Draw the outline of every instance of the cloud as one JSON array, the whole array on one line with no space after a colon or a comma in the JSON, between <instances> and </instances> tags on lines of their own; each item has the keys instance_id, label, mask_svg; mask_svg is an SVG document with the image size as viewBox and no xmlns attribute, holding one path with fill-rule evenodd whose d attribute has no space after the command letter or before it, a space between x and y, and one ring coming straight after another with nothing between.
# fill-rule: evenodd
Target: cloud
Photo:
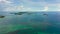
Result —
<instances>
[{"instance_id":1,"label":"cloud","mask_svg":"<svg viewBox=\"0 0 60 34\"><path fill-rule=\"evenodd\" d=\"M7 0L0 0L0 3L14 3Z\"/></svg>"},{"instance_id":2,"label":"cloud","mask_svg":"<svg viewBox=\"0 0 60 34\"><path fill-rule=\"evenodd\" d=\"M5 8L4 11L11 11L9 12L14 11L30 11L32 9L30 8L26 8L22 5L20 6L8 7Z\"/></svg>"},{"instance_id":3,"label":"cloud","mask_svg":"<svg viewBox=\"0 0 60 34\"><path fill-rule=\"evenodd\" d=\"M0 0L0 12L1 10L6 11L60 11L60 0Z\"/></svg>"},{"instance_id":4,"label":"cloud","mask_svg":"<svg viewBox=\"0 0 60 34\"><path fill-rule=\"evenodd\" d=\"M13 2L6 0L0 0L0 11L4 11L6 9L4 8L11 7L13 6Z\"/></svg>"},{"instance_id":5,"label":"cloud","mask_svg":"<svg viewBox=\"0 0 60 34\"><path fill-rule=\"evenodd\" d=\"M60 4L57 4L58 10L56 11L60 11Z\"/></svg>"},{"instance_id":6,"label":"cloud","mask_svg":"<svg viewBox=\"0 0 60 34\"><path fill-rule=\"evenodd\" d=\"M18 11L22 10L23 7L19 6L16 6L12 7L7 7L3 10L6 11Z\"/></svg>"},{"instance_id":7,"label":"cloud","mask_svg":"<svg viewBox=\"0 0 60 34\"><path fill-rule=\"evenodd\" d=\"M43 11L48 11L48 6L45 6Z\"/></svg>"}]
</instances>

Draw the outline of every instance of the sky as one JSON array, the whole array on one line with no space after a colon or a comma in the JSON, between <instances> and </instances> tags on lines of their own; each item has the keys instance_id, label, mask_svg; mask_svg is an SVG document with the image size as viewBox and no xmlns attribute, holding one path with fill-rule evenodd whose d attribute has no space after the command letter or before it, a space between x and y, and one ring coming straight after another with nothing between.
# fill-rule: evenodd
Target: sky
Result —
<instances>
[{"instance_id":1,"label":"sky","mask_svg":"<svg viewBox=\"0 0 60 34\"><path fill-rule=\"evenodd\" d=\"M12 12L15 11L60 11L60 0L0 0L0 11L9 11L7 12L12 11Z\"/></svg>"}]
</instances>

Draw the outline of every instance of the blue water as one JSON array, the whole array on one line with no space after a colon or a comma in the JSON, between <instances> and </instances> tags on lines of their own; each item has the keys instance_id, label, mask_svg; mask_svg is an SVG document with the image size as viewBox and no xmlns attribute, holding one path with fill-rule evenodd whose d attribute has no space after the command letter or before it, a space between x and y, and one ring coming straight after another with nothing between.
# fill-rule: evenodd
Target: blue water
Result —
<instances>
[{"instance_id":1,"label":"blue water","mask_svg":"<svg viewBox=\"0 0 60 34\"><path fill-rule=\"evenodd\" d=\"M0 13L0 15L4 15L5 17L4 18L0 18L0 34L60 34L60 13L58 12L31 12L31 14L27 14L27 13L20 15L16 15L8 13ZM48 15L43 15L46 14Z\"/></svg>"}]
</instances>

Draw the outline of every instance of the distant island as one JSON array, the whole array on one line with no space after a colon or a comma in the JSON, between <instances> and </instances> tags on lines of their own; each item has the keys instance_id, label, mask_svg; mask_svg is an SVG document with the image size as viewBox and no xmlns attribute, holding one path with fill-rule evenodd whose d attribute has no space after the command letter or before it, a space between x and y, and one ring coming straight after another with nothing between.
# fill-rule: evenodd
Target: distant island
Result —
<instances>
[{"instance_id":1,"label":"distant island","mask_svg":"<svg viewBox=\"0 0 60 34\"><path fill-rule=\"evenodd\" d=\"M4 18L6 16L0 16L0 18Z\"/></svg>"},{"instance_id":2,"label":"distant island","mask_svg":"<svg viewBox=\"0 0 60 34\"><path fill-rule=\"evenodd\" d=\"M48 16L47 14L43 14L43 15Z\"/></svg>"},{"instance_id":3,"label":"distant island","mask_svg":"<svg viewBox=\"0 0 60 34\"><path fill-rule=\"evenodd\" d=\"M29 15L33 14L30 12L19 12L15 13L11 13L9 14L20 15L25 14ZM49 15L44 13L43 15L47 16Z\"/></svg>"},{"instance_id":4,"label":"distant island","mask_svg":"<svg viewBox=\"0 0 60 34\"><path fill-rule=\"evenodd\" d=\"M10 14L21 15L26 13L26 14L30 15L32 13L26 12L19 12L17 13L10 13Z\"/></svg>"},{"instance_id":5,"label":"distant island","mask_svg":"<svg viewBox=\"0 0 60 34\"><path fill-rule=\"evenodd\" d=\"M26 13L28 12L17 12L19 13L15 13L15 15L21 15Z\"/></svg>"}]
</instances>

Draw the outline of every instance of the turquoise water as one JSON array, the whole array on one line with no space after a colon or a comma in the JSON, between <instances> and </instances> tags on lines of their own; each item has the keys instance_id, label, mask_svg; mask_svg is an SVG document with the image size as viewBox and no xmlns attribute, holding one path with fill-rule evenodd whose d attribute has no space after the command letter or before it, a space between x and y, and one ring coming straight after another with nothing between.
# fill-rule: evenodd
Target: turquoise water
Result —
<instances>
[{"instance_id":1,"label":"turquoise water","mask_svg":"<svg viewBox=\"0 0 60 34\"><path fill-rule=\"evenodd\" d=\"M26 14L22 14L22 15L14 15L12 14L11 15L9 14L9 15L5 15L5 17L4 18L0 18L0 34L59 34L60 33L60 14L58 12L31 12L31 14L27 14L27 13ZM47 14L47 15L43 15L43 14ZM47 16L48 15L48 16Z\"/></svg>"}]
</instances>

